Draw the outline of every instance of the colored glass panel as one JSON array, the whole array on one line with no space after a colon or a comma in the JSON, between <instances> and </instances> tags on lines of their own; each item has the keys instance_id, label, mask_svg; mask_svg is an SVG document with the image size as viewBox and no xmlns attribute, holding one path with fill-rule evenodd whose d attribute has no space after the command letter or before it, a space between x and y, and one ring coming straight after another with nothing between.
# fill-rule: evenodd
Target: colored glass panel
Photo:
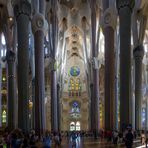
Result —
<instances>
[{"instance_id":1,"label":"colored glass panel","mask_svg":"<svg viewBox=\"0 0 148 148\"><path fill-rule=\"evenodd\" d=\"M70 72L71 76L78 76L80 73L80 68L76 66L72 66L74 67L71 67Z\"/></svg>"}]
</instances>

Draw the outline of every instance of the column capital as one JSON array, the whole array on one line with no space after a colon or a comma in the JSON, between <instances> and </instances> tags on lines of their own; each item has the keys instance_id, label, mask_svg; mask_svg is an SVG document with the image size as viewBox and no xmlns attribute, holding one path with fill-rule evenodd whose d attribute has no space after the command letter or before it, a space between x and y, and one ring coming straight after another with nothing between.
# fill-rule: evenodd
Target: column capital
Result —
<instances>
[{"instance_id":1,"label":"column capital","mask_svg":"<svg viewBox=\"0 0 148 148\"><path fill-rule=\"evenodd\" d=\"M44 32L44 35L47 31L48 25L46 19L45 21L45 17L40 13L36 13L33 17L32 22L32 29L33 33L35 33L40 30Z\"/></svg>"},{"instance_id":2,"label":"column capital","mask_svg":"<svg viewBox=\"0 0 148 148\"><path fill-rule=\"evenodd\" d=\"M50 66L50 71L57 71L58 67L58 63L56 59L52 58L50 64L49 68Z\"/></svg>"},{"instance_id":3,"label":"column capital","mask_svg":"<svg viewBox=\"0 0 148 148\"><path fill-rule=\"evenodd\" d=\"M24 0L14 3L14 13L16 17L16 20L19 16L19 15L23 14L28 16L29 18L31 14L31 4L27 1L29 0Z\"/></svg>"},{"instance_id":4,"label":"column capital","mask_svg":"<svg viewBox=\"0 0 148 148\"><path fill-rule=\"evenodd\" d=\"M91 64L93 69L99 69L99 61L97 57L93 57L91 60Z\"/></svg>"},{"instance_id":5,"label":"column capital","mask_svg":"<svg viewBox=\"0 0 148 148\"><path fill-rule=\"evenodd\" d=\"M116 3L118 11L121 11L119 10L126 7L130 7L128 8L131 9L131 12L135 4L135 0L116 0Z\"/></svg>"},{"instance_id":6,"label":"column capital","mask_svg":"<svg viewBox=\"0 0 148 148\"><path fill-rule=\"evenodd\" d=\"M15 52L11 50L7 50L6 57L7 62L15 62L16 57Z\"/></svg>"},{"instance_id":7,"label":"column capital","mask_svg":"<svg viewBox=\"0 0 148 148\"><path fill-rule=\"evenodd\" d=\"M102 25L103 25L103 29L110 26L111 27L115 30L116 29L117 21L117 15L114 9L113 8L109 8L107 9L106 9L103 16L103 20Z\"/></svg>"},{"instance_id":8,"label":"column capital","mask_svg":"<svg viewBox=\"0 0 148 148\"><path fill-rule=\"evenodd\" d=\"M97 8L96 4L96 0L91 0L90 3L90 7L95 13L96 11L96 6Z\"/></svg>"},{"instance_id":9,"label":"column capital","mask_svg":"<svg viewBox=\"0 0 148 148\"><path fill-rule=\"evenodd\" d=\"M144 49L142 45L138 45L138 46L134 48L133 52L134 58L141 58L142 59L144 55Z\"/></svg>"}]
</instances>

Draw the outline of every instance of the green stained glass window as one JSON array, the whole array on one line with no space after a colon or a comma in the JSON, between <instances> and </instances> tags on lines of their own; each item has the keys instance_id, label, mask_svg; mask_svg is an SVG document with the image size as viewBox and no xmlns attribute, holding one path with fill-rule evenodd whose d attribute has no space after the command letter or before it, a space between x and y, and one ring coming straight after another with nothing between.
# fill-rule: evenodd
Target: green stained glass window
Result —
<instances>
[{"instance_id":1,"label":"green stained glass window","mask_svg":"<svg viewBox=\"0 0 148 148\"><path fill-rule=\"evenodd\" d=\"M6 112L7 111L3 110L2 115L2 123L6 123Z\"/></svg>"}]
</instances>

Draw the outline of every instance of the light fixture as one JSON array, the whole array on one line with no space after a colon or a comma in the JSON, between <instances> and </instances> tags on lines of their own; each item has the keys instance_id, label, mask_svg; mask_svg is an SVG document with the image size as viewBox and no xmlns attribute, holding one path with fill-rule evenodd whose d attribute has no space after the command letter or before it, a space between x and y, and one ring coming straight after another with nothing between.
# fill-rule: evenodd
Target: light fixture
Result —
<instances>
[{"instance_id":1,"label":"light fixture","mask_svg":"<svg viewBox=\"0 0 148 148\"><path fill-rule=\"evenodd\" d=\"M9 17L9 19L8 17L9 21L13 21L13 17Z\"/></svg>"},{"instance_id":2,"label":"light fixture","mask_svg":"<svg viewBox=\"0 0 148 148\"><path fill-rule=\"evenodd\" d=\"M33 106L33 103L30 99L29 101L29 109L31 110Z\"/></svg>"},{"instance_id":3,"label":"light fixture","mask_svg":"<svg viewBox=\"0 0 148 148\"><path fill-rule=\"evenodd\" d=\"M6 81L6 78L4 77L1 79L4 81Z\"/></svg>"}]
</instances>

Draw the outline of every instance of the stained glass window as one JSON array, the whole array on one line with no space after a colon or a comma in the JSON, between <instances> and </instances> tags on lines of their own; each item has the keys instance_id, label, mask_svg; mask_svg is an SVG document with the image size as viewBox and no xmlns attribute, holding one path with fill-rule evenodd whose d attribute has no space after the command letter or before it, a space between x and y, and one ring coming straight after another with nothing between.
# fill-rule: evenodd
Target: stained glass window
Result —
<instances>
[{"instance_id":1,"label":"stained glass window","mask_svg":"<svg viewBox=\"0 0 148 148\"><path fill-rule=\"evenodd\" d=\"M80 123L78 120L75 124L75 122L71 122L70 125L70 131L75 131L73 130L80 131L81 130Z\"/></svg>"},{"instance_id":2,"label":"stained glass window","mask_svg":"<svg viewBox=\"0 0 148 148\"><path fill-rule=\"evenodd\" d=\"M72 122L70 124L70 131L74 131L75 129L75 124L76 123Z\"/></svg>"},{"instance_id":3,"label":"stained glass window","mask_svg":"<svg viewBox=\"0 0 148 148\"><path fill-rule=\"evenodd\" d=\"M80 122L78 122L80 121L76 122L76 131L80 131Z\"/></svg>"},{"instance_id":4,"label":"stained glass window","mask_svg":"<svg viewBox=\"0 0 148 148\"><path fill-rule=\"evenodd\" d=\"M70 72L71 76L75 76L74 77L79 75L80 73L80 68L77 66L73 66L72 68L71 66Z\"/></svg>"},{"instance_id":5,"label":"stained glass window","mask_svg":"<svg viewBox=\"0 0 148 148\"><path fill-rule=\"evenodd\" d=\"M72 106L75 107L79 106L78 105L78 102L74 101L76 102L73 102Z\"/></svg>"},{"instance_id":6,"label":"stained glass window","mask_svg":"<svg viewBox=\"0 0 148 148\"><path fill-rule=\"evenodd\" d=\"M80 118L80 107L77 101L74 101L72 104L72 109L71 107L70 115L71 117L76 119L79 118Z\"/></svg>"},{"instance_id":7,"label":"stained glass window","mask_svg":"<svg viewBox=\"0 0 148 148\"><path fill-rule=\"evenodd\" d=\"M6 123L6 112L7 111L3 110L2 115L2 123Z\"/></svg>"},{"instance_id":8,"label":"stained glass window","mask_svg":"<svg viewBox=\"0 0 148 148\"><path fill-rule=\"evenodd\" d=\"M69 93L69 96L77 96L77 97L81 95L81 85L80 78L70 78L69 83L68 89Z\"/></svg>"}]
</instances>

